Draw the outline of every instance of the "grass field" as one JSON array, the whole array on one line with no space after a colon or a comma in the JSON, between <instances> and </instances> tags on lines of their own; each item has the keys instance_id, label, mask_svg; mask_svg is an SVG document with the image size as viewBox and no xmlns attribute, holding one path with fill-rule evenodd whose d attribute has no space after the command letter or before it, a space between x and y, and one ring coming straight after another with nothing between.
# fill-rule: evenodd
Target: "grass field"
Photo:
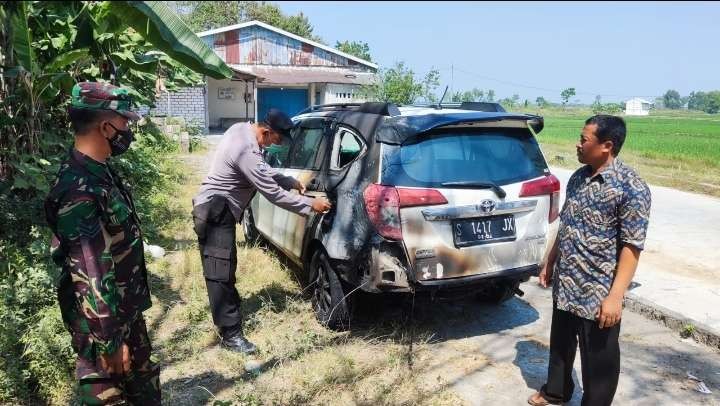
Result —
<instances>
[{"instance_id":1,"label":"grass field","mask_svg":"<svg viewBox=\"0 0 720 406\"><path fill-rule=\"evenodd\" d=\"M620 156L627 163L636 168L649 183L677 188L682 190L712 195L720 197L720 115L711 115L702 113L674 111L659 111L645 117L625 117L628 127L628 134ZM545 116L545 128L538 137L546 156L552 165L575 169L579 164L576 159L575 147L585 120L593 114L590 110L574 109L564 112L560 110L540 111L527 111Z\"/></svg>"},{"instance_id":2,"label":"grass field","mask_svg":"<svg viewBox=\"0 0 720 406\"><path fill-rule=\"evenodd\" d=\"M398 311L371 312L370 321L344 332L333 332L321 326L316 320L309 301L304 295L297 273L272 251L263 247L244 244L239 226L237 285L242 301L246 335L260 348L260 354L251 358L218 348L218 336L212 323L196 239L192 227L190 202L206 170L207 152L178 157L189 170L189 175L177 190L174 220L167 224L160 245L169 249L166 257L150 264L150 282L154 305L146 315L153 345L162 368L161 383L164 404L181 405L210 404L216 406L241 405L339 404L382 405L462 405L463 401L447 389L449 378L435 367L438 357L427 346L432 329L421 323L412 329ZM408 367L410 331L414 331L413 368ZM468 361L483 364L483 360Z\"/></svg>"}]
</instances>

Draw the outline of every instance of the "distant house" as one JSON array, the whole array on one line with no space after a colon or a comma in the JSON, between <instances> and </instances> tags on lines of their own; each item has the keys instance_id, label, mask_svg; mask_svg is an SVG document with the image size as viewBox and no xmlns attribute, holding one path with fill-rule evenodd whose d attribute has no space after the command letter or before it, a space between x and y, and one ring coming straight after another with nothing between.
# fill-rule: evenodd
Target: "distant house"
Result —
<instances>
[{"instance_id":1,"label":"distant house","mask_svg":"<svg viewBox=\"0 0 720 406\"><path fill-rule=\"evenodd\" d=\"M649 101L639 98L633 98L626 101L625 104L625 115L636 116L646 116L649 114L649 110L653 107L653 103Z\"/></svg>"},{"instance_id":2,"label":"distant house","mask_svg":"<svg viewBox=\"0 0 720 406\"><path fill-rule=\"evenodd\" d=\"M357 95L359 87L372 81L378 68L376 64L258 21L252 21L201 32L197 34L235 72L231 79L218 80L207 77L203 86L183 89L174 93L166 93L156 102L157 108L152 110L150 114L179 116L198 122L206 129L221 129L239 121L256 121L263 118L270 107L278 108L293 116L310 105L328 103L344 103L358 100Z\"/></svg>"}]
</instances>

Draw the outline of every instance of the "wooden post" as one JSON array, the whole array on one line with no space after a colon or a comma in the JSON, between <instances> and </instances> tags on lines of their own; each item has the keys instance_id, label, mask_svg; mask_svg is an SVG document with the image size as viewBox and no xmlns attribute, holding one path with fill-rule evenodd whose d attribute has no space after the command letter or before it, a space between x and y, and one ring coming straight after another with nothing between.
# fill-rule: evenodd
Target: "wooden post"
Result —
<instances>
[{"instance_id":1,"label":"wooden post","mask_svg":"<svg viewBox=\"0 0 720 406\"><path fill-rule=\"evenodd\" d=\"M189 133L185 131L184 131L182 132L181 132L179 137L180 141L180 149L181 153L189 153L190 145L190 140Z\"/></svg>"}]
</instances>

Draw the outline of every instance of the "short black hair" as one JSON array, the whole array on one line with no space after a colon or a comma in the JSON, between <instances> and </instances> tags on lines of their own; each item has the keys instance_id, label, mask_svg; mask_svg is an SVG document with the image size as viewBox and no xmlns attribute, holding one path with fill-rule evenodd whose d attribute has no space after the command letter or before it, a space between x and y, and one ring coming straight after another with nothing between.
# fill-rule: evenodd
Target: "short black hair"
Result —
<instances>
[{"instance_id":1,"label":"short black hair","mask_svg":"<svg viewBox=\"0 0 720 406\"><path fill-rule=\"evenodd\" d=\"M613 144L612 152L613 156L618 156L626 137L626 123L621 117L610 115L599 114L591 117L585 121L585 125L596 124L596 129L595 134L600 143L612 140Z\"/></svg>"},{"instance_id":2,"label":"short black hair","mask_svg":"<svg viewBox=\"0 0 720 406\"><path fill-rule=\"evenodd\" d=\"M75 134L84 134L100 121L111 119L116 113L110 110L99 110L70 107L68 110L69 119L72 127Z\"/></svg>"}]
</instances>

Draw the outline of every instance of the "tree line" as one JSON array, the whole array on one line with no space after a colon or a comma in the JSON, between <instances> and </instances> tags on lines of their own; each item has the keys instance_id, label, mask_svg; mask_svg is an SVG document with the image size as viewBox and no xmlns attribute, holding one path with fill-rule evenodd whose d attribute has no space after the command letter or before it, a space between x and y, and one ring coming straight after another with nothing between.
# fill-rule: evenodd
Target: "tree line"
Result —
<instances>
[{"instance_id":1,"label":"tree line","mask_svg":"<svg viewBox=\"0 0 720 406\"><path fill-rule=\"evenodd\" d=\"M680 109L685 107L689 110L703 111L710 114L715 114L720 112L720 90L715 90L706 92L700 91L691 92L688 96L682 97L678 91L671 89L666 91L664 95L655 102L669 109Z\"/></svg>"}]
</instances>

